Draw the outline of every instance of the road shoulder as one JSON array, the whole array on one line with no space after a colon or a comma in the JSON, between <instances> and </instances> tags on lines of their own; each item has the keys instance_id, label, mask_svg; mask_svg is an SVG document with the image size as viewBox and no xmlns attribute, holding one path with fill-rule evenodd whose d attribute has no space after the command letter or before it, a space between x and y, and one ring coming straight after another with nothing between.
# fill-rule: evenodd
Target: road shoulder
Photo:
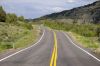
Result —
<instances>
[{"instance_id":1,"label":"road shoulder","mask_svg":"<svg viewBox=\"0 0 100 66\"><path fill-rule=\"evenodd\" d=\"M93 52L94 51L89 48L87 48L83 46L82 47L82 43L81 45L80 42L75 39L70 33L66 32L63 33L66 34L72 42L73 43L78 47L84 51L88 54L90 54L97 58L98 59L100 59L100 56L97 54Z\"/></svg>"},{"instance_id":2,"label":"road shoulder","mask_svg":"<svg viewBox=\"0 0 100 66\"><path fill-rule=\"evenodd\" d=\"M5 50L5 51L0 53L0 62L2 59L6 59L5 58L18 53L21 51L25 51L23 50L27 49L36 44L43 38L44 34L45 30L43 31L42 29L40 33L40 34L36 39L36 40L27 46L25 47L15 49L11 49Z\"/></svg>"}]
</instances>

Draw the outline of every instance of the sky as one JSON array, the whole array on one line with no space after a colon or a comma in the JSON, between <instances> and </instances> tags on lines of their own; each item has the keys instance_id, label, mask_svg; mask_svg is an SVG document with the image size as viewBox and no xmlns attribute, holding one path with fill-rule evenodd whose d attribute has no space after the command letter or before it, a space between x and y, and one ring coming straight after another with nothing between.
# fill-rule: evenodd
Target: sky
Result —
<instances>
[{"instance_id":1,"label":"sky","mask_svg":"<svg viewBox=\"0 0 100 66\"><path fill-rule=\"evenodd\" d=\"M7 13L14 13L18 15L19 16L24 16L26 18L30 18L31 19L36 18L49 14L56 12L60 12L64 10L68 10L73 8L85 5L93 2L97 0L0 0L0 5L2 5L4 9Z\"/></svg>"}]
</instances>

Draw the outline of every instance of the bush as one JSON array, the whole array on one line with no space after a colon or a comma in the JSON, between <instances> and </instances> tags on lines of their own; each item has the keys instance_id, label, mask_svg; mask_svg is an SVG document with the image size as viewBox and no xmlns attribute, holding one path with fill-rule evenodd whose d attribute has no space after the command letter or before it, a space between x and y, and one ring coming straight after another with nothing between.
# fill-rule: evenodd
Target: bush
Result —
<instances>
[{"instance_id":1,"label":"bush","mask_svg":"<svg viewBox=\"0 0 100 66\"><path fill-rule=\"evenodd\" d=\"M17 16L15 14L11 14L9 12L6 17L6 22L9 23L16 24L17 22Z\"/></svg>"},{"instance_id":2,"label":"bush","mask_svg":"<svg viewBox=\"0 0 100 66\"><path fill-rule=\"evenodd\" d=\"M12 45L10 44L4 44L6 45L0 45L3 47L1 48L8 49L12 48Z\"/></svg>"},{"instance_id":3,"label":"bush","mask_svg":"<svg viewBox=\"0 0 100 66\"><path fill-rule=\"evenodd\" d=\"M98 39L99 43L100 41L100 36Z\"/></svg>"},{"instance_id":4,"label":"bush","mask_svg":"<svg viewBox=\"0 0 100 66\"><path fill-rule=\"evenodd\" d=\"M0 22L5 22L6 18L6 14L1 5L0 8Z\"/></svg>"},{"instance_id":5,"label":"bush","mask_svg":"<svg viewBox=\"0 0 100 66\"><path fill-rule=\"evenodd\" d=\"M33 29L32 24L25 22L19 22L19 25L25 28L30 30Z\"/></svg>"},{"instance_id":6,"label":"bush","mask_svg":"<svg viewBox=\"0 0 100 66\"><path fill-rule=\"evenodd\" d=\"M23 16L22 16L18 17L19 22L20 21L23 21L24 23L25 20Z\"/></svg>"},{"instance_id":7,"label":"bush","mask_svg":"<svg viewBox=\"0 0 100 66\"><path fill-rule=\"evenodd\" d=\"M86 37L95 37L97 33L98 35L100 33L100 29L98 29L97 28L97 25L89 24L76 24L78 23L73 24L61 22L47 21L45 21L44 25L46 25L54 29L62 30L75 32L76 33ZM97 30L96 32L96 28Z\"/></svg>"},{"instance_id":8,"label":"bush","mask_svg":"<svg viewBox=\"0 0 100 66\"><path fill-rule=\"evenodd\" d=\"M96 34L99 38L100 36L100 27L98 27L96 31Z\"/></svg>"}]
</instances>

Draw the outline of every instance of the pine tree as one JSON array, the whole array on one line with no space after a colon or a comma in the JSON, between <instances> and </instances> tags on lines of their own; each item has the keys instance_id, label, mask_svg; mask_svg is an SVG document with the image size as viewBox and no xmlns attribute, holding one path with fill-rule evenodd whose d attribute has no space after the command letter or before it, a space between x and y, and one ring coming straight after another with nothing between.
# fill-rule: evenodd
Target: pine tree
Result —
<instances>
[{"instance_id":1,"label":"pine tree","mask_svg":"<svg viewBox=\"0 0 100 66\"><path fill-rule=\"evenodd\" d=\"M0 22L5 22L6 18L6 15L5 11L4 11L2 6L0 6Z\"/></svg>"}]
</instances>

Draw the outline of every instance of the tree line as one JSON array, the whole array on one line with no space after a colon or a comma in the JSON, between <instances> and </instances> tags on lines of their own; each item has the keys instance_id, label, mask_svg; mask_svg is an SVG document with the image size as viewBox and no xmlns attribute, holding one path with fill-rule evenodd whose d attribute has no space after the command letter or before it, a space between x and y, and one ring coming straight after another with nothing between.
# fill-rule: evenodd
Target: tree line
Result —
<instances>
[{"instance_id":1,"label":"tree line","mask_svg":"<svg viewBox=\"0 0 100 66\"><path fill-rule=\"evenodd\" d=\"M20 21L25 21L24 17L23 16L19 16L19 18L16 14L12 13L6 13L3 8L4 7L0 6L0 22L7 22L11 23L16 22L19 20Z\"/></svg>"},{"instance_id":2,"label":"tree line","mask_svg":"<svg viewBox=\"0 0 100 66\"><path fill-rule=\"evenodd\" d=\"M4 7L0 6L0 22L3 22L8 24L19 25L29 29L32 29L32 25L26 21L24 17L22 16L17 16L16 14L12 13L6 13L3 8ZM20 24L19 21L22 22L24 22Z\"/></svg>"},{"instance_id":3,"label":"tree line","mask_svg":"<svg viewBox=\"0 0 100 66\"><path fill-rule=\"evenodd\" d=\"M23 39L24 41L23 37L24 37L31 33L32 31L33 33L33 27L31 23L27 22L23 16L17 16L16 14L12 13L6 13L3 8L4 7L0 6L0 52L3 50L12 48L15 43L19 40Z\"/></svg>"}]
</instances>

